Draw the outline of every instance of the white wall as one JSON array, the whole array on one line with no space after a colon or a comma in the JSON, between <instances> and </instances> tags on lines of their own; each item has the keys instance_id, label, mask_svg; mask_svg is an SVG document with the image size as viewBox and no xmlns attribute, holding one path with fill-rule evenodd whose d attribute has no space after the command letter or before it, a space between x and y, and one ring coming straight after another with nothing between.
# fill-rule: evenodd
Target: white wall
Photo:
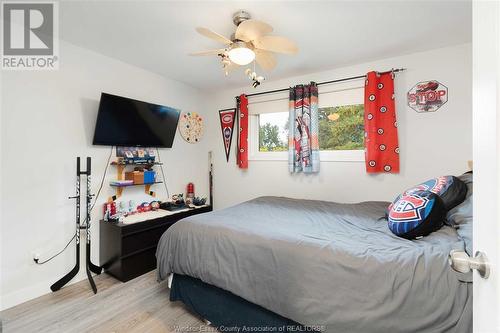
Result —
<instances>
[{"instance_id":1,"label":"white wall","mask_svg":"<svg viewBox=\"0 0 500 333\"><path fill-rule=\"evenodd\" d=\"M60 67L58 71L34 71L2 72L1 136L2 144L1 202L4 209L1 213L2 232L1 237L1 290L2 308L6 308L48 292L50 285L72 268L74 264L74 242L66 252L51 262L41 266L35 265L32 259L34 252L39 252L42 260L62 248L74 233L74 202L67 197L74 194L76 156L91 156L93 160L93 188L96 193L111 148L91 145L99 98L102 91L174 107L182 110L203 112L199 93L196 89L113 59L61 42ZM184 192L186 184L191 181L195 183L198 194L207 195L207 157L205 144L189 145L177 134L172 149L161 149L161 158L165 165L170 193ZM93 262L99 262L98 221L102 216L102 204L112 192L107 182L116 176L116 170L110 166L108 176L93 214ZM140 198L141 189L124 189L124 196ZM160 185L155 185L159 198L165 198L165 189ZM74 281L84 278L83 269Z\"/></svg>"},{"instance_id":2,"label":"white wall","mask_svg":"<svg viewBox=\"0 0 500 333\"><path fill-rule=\"evenodd\" d=\"M303 76L299 76L277 81L267 81L257 90L250 88L225 91L208 93L205 100L210 101L210 121L208 131L215 162L215 207L221 208L262 195L272 195L329 200L344 202L354 202L368 200L392 200L402 189L432 177L444 174L459 174L466 171L467 161L472 159L472 123L471 44L466 44L387 59ZM235 166L234 152L236 143L234 140L229 164L225 159L217 110L234 106L235 102L234 97L242 93L249 93L262 90L273 90L311 81L318 82L363 74L371 70L382 70L404 67L408 70L397 75L395 83L396 103L401 153L401 173L397 175L388 174L366 175L364 162L321 162L321 172L316 175L288 174L286 161L250 161L248 170L242 171ZM449 88L449 101L435 113L419 114L406 106L406 93L417 82L433 79L438 80ZM273 95L272 98L287 97L285 93ZM231 75L243 75L239 71Z\"/></svg>"}]
</instances>

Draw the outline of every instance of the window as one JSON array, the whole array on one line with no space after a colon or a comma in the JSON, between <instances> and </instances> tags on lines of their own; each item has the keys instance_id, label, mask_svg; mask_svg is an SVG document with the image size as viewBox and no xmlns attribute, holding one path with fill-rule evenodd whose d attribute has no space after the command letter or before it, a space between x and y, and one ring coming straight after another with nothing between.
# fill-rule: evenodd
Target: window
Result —
<instances>
[{"instance_id":1,"label":"window","mask_svg":"<svg viewBox=\"0 0 500 333\"><path fill-rule=\"evenodd\" d=\"M357 104L355 105L348 105L332 107L327 107L319 108L319 145L321 151L346 150L364 150L364 104Z\"/></svg>"},{"instance_id":2,"label":"window","mask_svg":"<svg viewBox=\"0 0 500 333\"><path fill-rule=\"evenodd\" d=\"M258 115L259 121L259 152L269 152L288 151L288 112L278 112L276 113L266 113Z\"/></svg>"},{"instance_id":3,"label":"window","mask_svg":"<svg viewBox=\"0 0 500 333\"><path fill-rule=\"evenodd\" d=\"M363 86L345 86L332 90L320 92L319 105L319 132L320 160L324 162L333 161L343 161L360 162L364 161L364 101ZM288 160L288 125L289 121L288 100L283 98L271 99L267 98L260 100L254 99L249 107L250 116L249 131L249 160L277 160L284 161Z\"/></svg>"}]
</instances>

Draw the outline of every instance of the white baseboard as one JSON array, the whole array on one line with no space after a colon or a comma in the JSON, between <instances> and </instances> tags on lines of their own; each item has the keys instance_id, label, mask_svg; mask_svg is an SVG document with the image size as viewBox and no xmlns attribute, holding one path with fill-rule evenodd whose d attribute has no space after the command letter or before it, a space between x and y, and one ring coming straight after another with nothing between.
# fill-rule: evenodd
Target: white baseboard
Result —
<instances>
[{"instance_id":1,"label":"white baseboard","mask_svg":"<svg viewBox=\"0 0 500 333\"><path fill-rule=\"evenodd\" d=\"M52 278L51 280L43 281L20 290L2 295L2 300L0 310L1 311L20 304L44 295L52 292L50 286L56 281ZM66 286L79 282L86 278L86 275L81 272L78 275L70 281Z\"/></svg>"}]
</instances>

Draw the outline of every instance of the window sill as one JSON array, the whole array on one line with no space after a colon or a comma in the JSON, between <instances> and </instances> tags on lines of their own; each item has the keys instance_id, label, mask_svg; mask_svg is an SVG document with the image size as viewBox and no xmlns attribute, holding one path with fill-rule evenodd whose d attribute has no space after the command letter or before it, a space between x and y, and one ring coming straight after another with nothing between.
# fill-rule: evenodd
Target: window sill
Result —
<instances>
[{"instance_id":1,"label":"window sill","mask_svg":"<svg viewBox=\"0 0 500 333\"><path fill-rule=\"evenodd\" d=\"M320 151L320 162L365 162L364 150L345 150L343 151ZM259 152L249 155L249 161L288 161L288 152Z\"/></svg>"}]
</instances>

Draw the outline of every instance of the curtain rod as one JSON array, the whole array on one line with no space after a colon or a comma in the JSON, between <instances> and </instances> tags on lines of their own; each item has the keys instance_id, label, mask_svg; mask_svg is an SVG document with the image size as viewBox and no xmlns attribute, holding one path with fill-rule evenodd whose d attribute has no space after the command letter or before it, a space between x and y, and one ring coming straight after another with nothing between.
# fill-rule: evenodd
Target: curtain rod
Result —
<instances>
[{"instance_id":1,"label":"curtain rod","mask_svg":"<svg viewBox=\"0 0 500 333\"><path fill-rule=\"evenodd\" d=\"M317 83L317 86L335 83L364 78L367 76L365 75L358 75L360 76L356 76L339 79L327 81L325 81ZM267 91L248 94L245 96L249 97L275 93L289 91L289 88L282 88L284 89L279 89ZM382 74L391 72L396 73L406 70L406 68L401 68L397 69L393 69L389 71L381 72L380 73Z\"/></svg>"}]
</instances>

